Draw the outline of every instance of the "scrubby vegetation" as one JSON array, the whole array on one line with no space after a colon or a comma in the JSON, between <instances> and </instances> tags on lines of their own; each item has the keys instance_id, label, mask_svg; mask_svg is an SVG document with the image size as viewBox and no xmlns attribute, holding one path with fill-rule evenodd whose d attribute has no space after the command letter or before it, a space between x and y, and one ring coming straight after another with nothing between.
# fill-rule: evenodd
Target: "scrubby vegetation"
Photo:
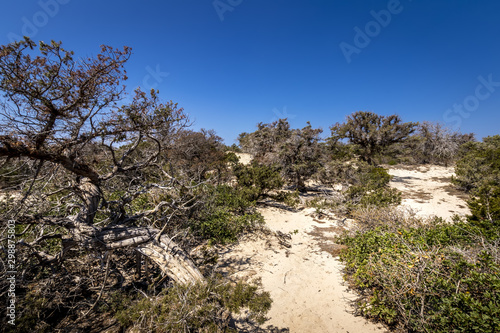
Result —
<instances>
[{"instance_id":1,"label":"scrubby vegetation","mask_svg":"<svg viewBox=\"0 0 500 333\"><path fill-rule=\"evenodd\" d=\"M375 213L358 215L358 221L362 226L361 230L353 234L346 234L340 238L340 242L349 248L340 256L346 263L347 280L364 295L358 304L360 312L367 316L378 319L403 330L418 332L491 332L500 330L500 218L498 170L500 159L500 142L497 136L484 139L482 143L471 143L464 146L457 168L456 183L472 191L474 195L468 202L472 214L464 221L458 220L450 224L437 219L425 221L395 213L385 214Z\"/></svg>"},{"instance_id":2,"label":"scrubby vegetation","mask_svg":"<svg viewBox=\"0 0 500 333\"><path fill-rule=\"evenodd\" d=\"M499 331L500 137L496 135L475 143L473 135L451 132L439 124L403 122L398 115L385 116L359 111L347 116L345 123L332 125L330 138L321 138L322 129L307 125L294 130L286 118L269 124L260 123L254 132L239 135L239 146L226 147L213 130L192 131L187 114L173 102L160 102L157 90L146 93L137 89L128 104L121 105L125 92L120 84L126 79L124 66L131 54L129 47L119 51L105 45L96 57L77 58L58 43L37 43L27 39L0 47L0 89L3 93L0 112L0 211L2 223L15 219L17 286L16 327L2 323L2 330L47 332L76 329L86 331L114 327L119 330L157 332L226 332L236 330L235 321L262 324L272 301L259 284L231 280L217 265L217 251L249 233L265 229L264 220L257 207L279 201L281 206L314 206L319 214L327 212L357 220L357 227L340 237L339 242L347 246L341 257L346 263L346 278L362 295L357 308L364 315L383 321L396 328L412 331ZM456 163L454 184L470 194L471 217L448 224L438 219L426 221L398 210L402 194L388 185L391 177L382 164L407 164L430 163L449 165ZM0 298L6 302L9 285L6 278L8 247L1 247ZM252 154L251 164L241 164L237 154L242 152ZM2 232L2 246L7 240Z\"/></svg>"},{"instance_id":3,"label":"scrubby vegetation","mask_svg":"<svg viewBox=\"0 0 500 333\"><path fill-rule=\"evenodd\" d=\"M200 331L207 332L237 332L231 322L231 313L239 314L244 309L249 311L248 316L261 325L266 319L265 315L270 308L271 302L268 292L258 292L258 285L240 282L233 284L219 280L209 280L208 283L191 285L176 285L156 296L135 300L119 297L114 297L114 303L110 304L111 310L123 327L130 328L135 331L146 332L196 332Z\"/></svg>"}]
</instances>

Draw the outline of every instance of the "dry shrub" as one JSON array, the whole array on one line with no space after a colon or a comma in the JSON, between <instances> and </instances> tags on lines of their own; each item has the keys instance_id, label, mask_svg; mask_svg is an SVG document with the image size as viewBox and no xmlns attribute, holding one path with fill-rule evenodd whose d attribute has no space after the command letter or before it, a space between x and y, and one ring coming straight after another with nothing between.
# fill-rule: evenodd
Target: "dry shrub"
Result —
<instances>
[{"instance_id":1,"label":"dry shrub","mask_svg":"<svg viewBox=\"0 0 500 333\"><path fill-rule=\"evenodd\" d=\"M346 263L346 280L363 295L357 305L359 310L363 315L381 320L402 331L421 332L491 332L500 330L500 234L496 230L496 237L485 237L482 230L469 223L462 222L448 223L435 219L420 227L408 227L415 222L405 219L397 212L360 211L357 216L366 224L353 235L343 235L338 242L348 247L341 255L341 259ZM385 218L388 225L382 225ZM396 223L401 223L399 229Z\"/></svg>"},{"instance_id":2,"label":"dry shrub","mask_svg":"<svg viewBox=\"0 0 500 333\"><path fill-rule=\"evenodd\" d=\"M265 316L271 305L271 300L268 292L259 291L259 285L240 282L234 284L217 279L213 279L206 283L193 285L176 285L156 297L145 297L125 306L121 305L120 310L116 312L116 317L123 326L135 332L237 332L232 322L232 313L240 314L241 310L246 310L245 319L261 324L267 320Z\"/></svg>"},{"instance_id":3,"label":"dry shrub","mask_svg":"<svg viewBox=\"0 0 500 333\"><path fill-rule=\"evenodd\" d=\"M351 216L356 222L353 231L363 232L368 230L372 230L378 227L385 227L393 231L403 227L417 227L422 226L425 222L423 219L416 216L416 211L409 207L402 207L388 206L384 207L374 206L358 206L351 211Z\"/></svg>"}]
</instances>

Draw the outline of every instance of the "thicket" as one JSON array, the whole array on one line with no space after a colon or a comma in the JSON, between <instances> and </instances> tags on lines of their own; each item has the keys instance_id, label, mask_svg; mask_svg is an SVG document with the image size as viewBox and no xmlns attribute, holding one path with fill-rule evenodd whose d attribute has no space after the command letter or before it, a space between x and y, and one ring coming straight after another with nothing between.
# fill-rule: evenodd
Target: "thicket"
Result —
<instances>
[{"instance_id":1,"label":"thicket","mask_svg":"<svg viewBox=\"0 0 500 333\"><path fill-rule=\"evenodd\" d=\"M346 276L351 285L360 291L362 298L357 304L360 312L369 317L375 318L404 331L423 332L492 332L500 330L500 204L500 195L498 178L500 158L500 139L496 136L487 138L481 143L474 142L464 145L456 169L456 183L468 189L473 195L468 202L472 214L462 221L457 217L453 223L446 223L439 219L427 221L393 212L378 213L358 212L358 219L362 226L355 234L346 234L339 238L340 242L348 247L340 257L346 264Z\"/></svg>"},{"instance_id":2,"label":"thicket","mask_svg":"<svg viewBox=\"0 0 500 333\"><path fill-rule=\"evenodd\" d=\"M281 119L269 124L265 124L261 123L257 125L258 129L254 132L250 133L242 133L238 138L240 145L245 152L251 153L257 163L271 167L277 167L282 177L292 185L299 191L306 191L305 183L318 169L320 165L319 161L321 154L320 144L319 146L321 129L312 127L309 122L303 129L291 129L287 119Z\"/></svg>"},{"instance_id":3,"label":"thicket","mask_svg":"<svg viewBox=\"0 0 500 333\"><path fill-rule=\"evenodd\" d=\"M339 159L326 163L319 171L316 175L316 179L322 184L338 188L330 195L323 195L319 198L310 201L308 204L320 211L327 209L332 210L338 214L351 216L354 210L364 207L381 207L394 206L401 203L401 193L397 190L388 186L391 178L386 169L372 165L360 160L353 160Z\"/></svg>"},{"instance_id":4,"label":"thicket","mask_svg":"<svg viewBox=\"0 0 500 333\"><path fill-rule=\"evenodd\" d=\"M255 202L249 200L247 193L252 192L253 188L245 188L246 190L241 191L237 188L232 187L228 185L219 185L217 186L210 186L205 189L204 198L204 204L197 214L191 217L189 224L192 231L202 239L207 239L212 244L234 242L244 233L252 231L265 223L260 213L256 212L254 208Z\"/></svg>"},{"instance_id":5,"label":"thicket","mask_svg":"<svg viewBox=\"0 0 500 333\"><path fill-rule=\"evenodd\" d=\"M360 155L361 159L370 164L375 164L375 157L379 155L382 151L398 143L405 142L415 130L416 123L409 122L403 123L401 118L397 115L382 116L372 112L361 111L357 111L346 117L345 123L337 123L331 127L331 140L335 141L345 139L347 139L354 147L355 152Z\"/></svg>"},{"instance_id":6,"label":"thicket","mask_svg":"<svg viewBox=\"0 0 500 333\"><path fill-rule=\"evenodd\" d=\"M242 310L246 310L245 316L259 324L265 323L266 319L265 315L270 308L272 302L268 292L259 291L259 285L254 283L249 284L241 282L231 283L220 279L210 279L206 284L186 285L176 285L153 297L133 300L116 295L108 306L123 327L132 330L142 332L237 332L230 313L241 314Z\"/></svg>"},{"instance_id":7,"label":"thicket","mask_svg":"<svg viewBox=\"0 0 500 333\"><path fill-rule=\"evenodd\" d=\"M433 164L447 166L453 165L459 158L459 148L466 143L474 141L474 133L463 134L452 130L439 123L424 121L416 125L414 133L405 140L383 149L376 159L379 163L392 164Z\"/></svg>"}]
</instances>

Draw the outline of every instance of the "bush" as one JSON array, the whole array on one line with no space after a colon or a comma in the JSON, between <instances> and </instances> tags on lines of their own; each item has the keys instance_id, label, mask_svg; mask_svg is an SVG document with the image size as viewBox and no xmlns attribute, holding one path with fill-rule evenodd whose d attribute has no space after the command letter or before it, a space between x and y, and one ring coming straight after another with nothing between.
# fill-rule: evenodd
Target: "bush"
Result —
<instances>
[{"instance_id":1,"label":"bush","mask_svg":"<svg viewBox=\"0 0 500 333\"><path fill-rule=\"evenodd\" d=\"M348 139L350 143L354 144L358 153L364 161L374 165L374 157L384 150L395 144L406 141L414 131L417 124L412 122L404 123L398 115L384 116L378 115L372 112L361 111L357 111L348 116L345 123L337 123L330 128L332 133L330 141L334 142L344 139Z\"/></svg>"},{"instance_id":2,"label":"bush","mask_svg":"<svg viewBox=\"0 0 500 333\"><path fill-rule=\"evenodd\" d=\"M357 161L333 161L324 167L317 176L322 183L330 185L339 184L348 187L341 195L335 198L337 202L331 205L339 208L344 205L348 212L358 206L374 206L383 207L400 204L401 200L401 195L399 191L388 186L391 177L384 168L372 166L365 162Z\"/></svg>"},{"instance_id":3,"label":"bush","mask_svg":"<svg viewBox=\"0 0 500 333\"><path fill-rule=\"evenodd\" d=\"M485 137L482 142L470 142L462 146L459 152L459 159L455 167L456 176L452 178L452 182L462 189L469 192L477 189L483 185L500 186L500 135Z\"/></svg>"},{"instance_id":4,"label":"bush","mask_svg":"<svg viewBox=\"0 0 500 333\"><path fill-rule=\"evenodd\" d=\"M303 129L291 129L287 119L280 119L270 124L259 123L256 131L252 133L244 133L240 134L238 139L243 150L254 155L255 160L268 166L279 166L280 173L287 181L300 191L305 191L305 182L310 176L314 174L320 165L319 160L321 154L320 139L321 128L314 129L309 122Z\"/></svg>"},{"instance_id":5,"label":"bush","mask_svg":"<svg viewBox=\"0 0 500 333\"><path fill-rule=\"evenodd\" d=\"M207 284L185 285L176 285L154 297L145 297L130 304L118 306L115 316L125 328L130 328L136 331L153 332L237 332L231 325L231 313L239 313L243 309L248 309L248 318L260 324L266 321L265 314L269 311L272 301L268 292L260 292L258 285L240 282L233 284L217 280L210 280Z\"/></svg>"},{"instance_id":6,"label":"bush","mask_svg":"<svg viewBox=\"0 0 500 333\"><path fill-rule=\"evenodd\" d=\"M461 151L460 158L455 168L456 176L451 180L461 188L471 193L471 199L467 202L471 212L469 221L487 232L492 228L496 228L500 226L500 135L484 138L482 142L474 142L464 145ZM495 233L487 235L495 238Z\"/></svg>"},{"instance_id":7,"label":"bush","mask_svg":"<svg viewBox=\"0 0 500 333\"><path fill-rule=\"evenodd\" d=\"M351 230L359 231L362 232L376 229L378 227L383 227L391 231L396 232L403 225L410 227L418 227L422 226L422 220L416 216L416 212L410 208L390 206L383 207L369 206L359 206L354 208L351 212L351 216L356 222Z\"/></svg>"},{"instance_id":8,"label":"bush","mask_svg":"<svg viewBox=\"0 0 500 333\"><path fill-rule=\"evenodd\" d=\"M202 237L210 240L211 242L222 243L232 242L237 240L239 236L245 232L255 228L255 226L264 224L264 218L258 213L253 213L240 215L236 215L226 209L222 208L213 212L198 224L199 231Z\"/></svg>"},{"instance_id":9,"label":"bush","mask_svg":"<svg viewBox=\"0 0 500 333\"><path fill-rule=\"evenodd\" d=\"M252 201L256 201L269 193L270 191L280 189L284 183L277 168L264 165L260 165L256 162L253 162L249 165L236 164L234 167L234 173L237 179L237 186L243 197L247 200Z\"/></svg>"},{"instance_id":10,"label":"bush","mask_svg":"<svg viewBox=\"0 0 500 333\"><path fill-rule=\"evenodd\" d=\"M251 209L254 203L247 199L245 194L230 186L226 185L208 186L204 195L207 201L203 207L195 216L191 218L190 226L192 231L203 239L207 239L214 243L224 243L236 241L240 235L251 230L265 223L261 214Z\"/></svg>"},{"instance_id":11,"label":"bush","mask_svg":"<svg viewBox=\"0 0 500 333\"><path fill-rule=\"evenodd\" d=\"M455 162L457 157L457 153L461 145L474 140L474 134L462 134L458 132L454 132L438 123L424 122L418 125L418 135L419 143L413 153L417 163L433 163L447 166Z\"/></svg>"},{"instance_id":12,"label":"bush","mask_svg":"<svg viewBox=\"0 0 500 333\"><path fill-rule=\"evenodd\" d=\"M434 226L415 228L403 226L396 230L380 227L352 236L344 235L339 241L349 248L341 254L341 258L346 264L346 271L349 282L364 293L365 297L358 305L360 310L364 315L382 320L391 325L415 332L491 332L500 330L500 261L499 240L489 241L482 237L475 227L463 222L451 225L438 220L430 221Z\"/></svg>"}]
</instances>

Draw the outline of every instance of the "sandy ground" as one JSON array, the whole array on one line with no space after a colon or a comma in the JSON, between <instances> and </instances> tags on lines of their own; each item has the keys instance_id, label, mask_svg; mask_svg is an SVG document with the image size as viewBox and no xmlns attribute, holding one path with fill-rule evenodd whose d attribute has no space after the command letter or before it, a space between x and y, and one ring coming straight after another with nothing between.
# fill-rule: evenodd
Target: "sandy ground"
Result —
<instances>
[{"instance_id":1,"label":"sandy ground","mask_svg":"<svg viewBox=\"0 0 500 333\"><path fill-rule=\"evenodd\" d=\"M288 241L290 247L280 245L276 237L252 237L228 248L220 255L222 265L233 271L235 276L249 279L260 278L264 289L270 292L274 303L268 315L270 320L262 326L270 325L283 329L288 328L290 332L304 333L313 332L383 332L387 330L380 324L373 323L353 313L354 309L350 304L358 297L344 285L341 271L343 266L336 257L340 246L334 243L333 237L349 224L349 220L321 220L313 217L314 209L304 209L295 211L274 207L264 207L259 209L270 229L275 232L290 233L291 237ZM419 215L424 216L436 215L448 219L455 213L462 215L469 213L464 200L458 196L459 192L450 187L449 181L454 169L435 166L427 166L415 168L390 168L389 173L394 176L390 184L403 192L403 204L417 210ZM242 153L241 160L248 163L249 156Z\"/></svg>"},{"instance_id":2,"label":"sandy ground","mask_svg":"<svg viewBox=\"0 0 500 333\"><path fill-rule=\"evenodd\" d=\"M328 252L321 249L319 238L324 239L333 236L340 226L338 221L317 220L310 215L315 209L305 209L301 211L288 211L283 209L266 207L259 209L271 230L291 234L291 238L288 242L291 247L280 246L275 240L257 239L242 242L230 248L221 255L221 259L230 263L240 277L260 277L265 290L269 291L274 302L269 314L270 320L263 326L270 325L283 329L288 327L291 332L383 332L382 326L371 323L361 317L352 314L353 309L348 303L356 299L356 295L348 291L344 285L341 272L342 264Z\"/></svg>"},{"instance_id":3,"label":"sandy ground","mask_svg":"<svg viewBox=\"0 0 500 333\"><path fill-rule=\"evenodd\" d=\"M239 158L239 162L242 164L246 165L250 163L252 159L253 158L251 154L245 153L236 153L237 157Z\"/></svg>"},{"instance_id":4,"label":"sandy ground","mask_svg":"<svg viewBox=\"0 0 500 333\"><path fill-rule=\"evenodd\" d=\"M393 177L389 185L403 192L403 198L402 205L410 207L417 211L417 215L425 217L429 217L435 215L451 221L451 217L456 214L463 216L470 213L465 201L466 195L454 189L450 182L451 176L455 174L453 167L431 166L426 166L406 168L390 168L389 172Z\"/></svg>"}]
</instances>

